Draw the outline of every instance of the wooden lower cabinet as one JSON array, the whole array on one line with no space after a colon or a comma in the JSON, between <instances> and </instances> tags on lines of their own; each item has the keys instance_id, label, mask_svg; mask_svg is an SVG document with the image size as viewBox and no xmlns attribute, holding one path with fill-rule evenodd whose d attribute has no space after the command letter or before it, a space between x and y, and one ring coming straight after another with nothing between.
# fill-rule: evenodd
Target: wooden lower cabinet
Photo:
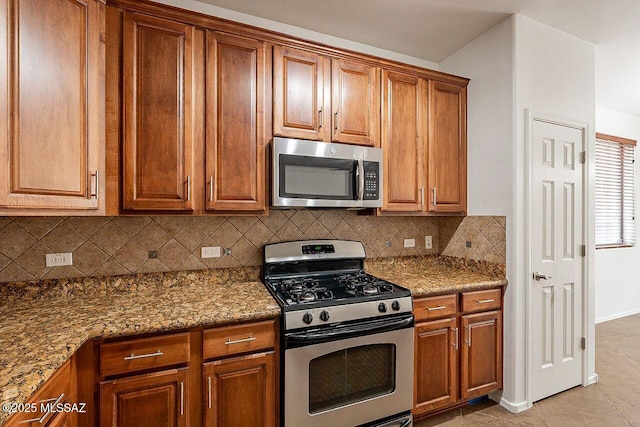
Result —
<instances>
[{"instance_id":1,"label":"wooden lower cabinet","mask_svg":"<svg viewBox=\"0 0 640 427\"><path fill-rule=\"evenodd\" d=\"M467 399L483 395L502 387L502 316L501 311L492 311L462 316L461 321L462 340L461 395L463 399Z\"/></svg>"},{"instance_id":2,"label":"wooden lower cabinet","mask_svg":"<svg viewBox=\"0 0 640 427\"><path fill-rule=\"evenodd\" d=\"M254 426L273 427L276 423L276 414L275 357L274 352L270 352L254 354L205 363L203 367L205 398L205 427L233 427Z\"/></svg>"},{"instance_id":3,"label":"wooden lower cabinet","mask_svg":"<svg viewBox=\"0 0 640 427\"><path fill-rule=\"evenodd\" d=\"M414 392L413 415L418 419L458 406L473 398L485 395L502 388L502 365L503 361L502 330L502 288L418 299L414 300L415 332Z\"/></svg>"},{"instance_id":4,"label":"wooden lower cabinet","mask_svg":"<svg viewBox=\"0 0 640 427\"><path fill-rule=\"evenodd\" d=\"M425 413L447 406L456 402L458 393L458 345L456 341L457 337L457 318L449 318L417 324L415 328L415 360L414 401L414 415Z\"/></svg>"},{"instance_id":5,"label":"wooden lower cabinet","mask_svg":"<svg viewBox=\"0 0 640 427\"><path fill-rule=\"evenodd\" d=\"M188 368L173 369L103 382L100 385L100 426L105 427L154 427L158 426L179 427L188 427Z\"/></svg>"}]
</instances>

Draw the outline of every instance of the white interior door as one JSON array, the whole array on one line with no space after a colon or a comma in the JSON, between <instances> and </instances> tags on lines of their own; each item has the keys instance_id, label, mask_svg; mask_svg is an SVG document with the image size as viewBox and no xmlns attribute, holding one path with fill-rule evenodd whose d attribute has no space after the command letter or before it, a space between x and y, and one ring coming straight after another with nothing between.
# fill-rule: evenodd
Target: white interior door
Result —
<instances>
[{"instance_id":1,"label":"white interior door","mask_svg":"<svg viewBox=\"0 0 640 427\"><path fill-rule=\"evenodd\" d=\"M584 164L580 162L584 144L584 130L537 120L532 121L531 213L531 269L533 273L530 278L531 314L531 402L536 401L582 383L583 352L582 347L583 315L583 257L581 249L584 242L583 229L583 178Z\"/></svg>"}]
</instances>

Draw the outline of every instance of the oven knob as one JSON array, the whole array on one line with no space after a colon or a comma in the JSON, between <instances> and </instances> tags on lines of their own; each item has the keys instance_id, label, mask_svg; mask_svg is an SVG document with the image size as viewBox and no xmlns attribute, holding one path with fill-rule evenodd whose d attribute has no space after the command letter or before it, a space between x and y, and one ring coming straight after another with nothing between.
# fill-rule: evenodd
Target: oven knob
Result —
<instances>
[{"instance_id":1,"label":"oven knob","mask_svg":"<svg viewBox=\"0 0 640 427\"><path fill-rule=\"evenodd\" d=\"M313 316L309 313L305 313L302 319L304 323L309 324L313 321Z\"/></svg>"},{"instance_id":2,"label":"oven knob","mask_svg":"<svg viewBox=\"0 0 640 427\"><path fill-rule=\"evenodd\" d=\"M397 301L393 301L392 304L392 308L395 312L396 311L400 310L400 303Z\"/></svg>"},{"instance_id":3,"label":"oven knob","mask_svg":"<svg viewBox=\"0 0 640 427\"><path fill-rule=\"evenodd\" d=\"M379 312L384 313L387 311L387 308L385 303L381 302L378 306L378 308Z\"/></svg>"},{"instance_id":4,"label":"oven knob","mask_svg":"<svg viewBox=\"0 0 640 427\"><path fill-rule=\"evenodd\" d=\"M322 321L328 321L330 316L328 311L324 310L320 313L320 316L319 316Z\"/></svg>"}]
</instances>

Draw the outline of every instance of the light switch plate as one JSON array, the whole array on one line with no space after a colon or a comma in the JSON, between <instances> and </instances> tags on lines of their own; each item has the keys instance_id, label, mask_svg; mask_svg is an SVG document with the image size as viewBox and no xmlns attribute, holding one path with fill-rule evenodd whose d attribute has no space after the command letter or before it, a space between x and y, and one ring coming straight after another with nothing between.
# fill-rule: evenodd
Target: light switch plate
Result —
<instances>
[{"instance_id":1,"label":"light switch plate","mask_svg":"<svg viewBox=\"0 0 640 427\"><path fill-rule=\"evenodd\" d=\"M432 249L433 247L432 236L425 236L425 249Z\"/></svg>"},{"instance_id":2,"label":"light switch plate","mask_svg":"<svg viewBox=\"0 0 640 427\"><path fill-rule=\"evenodd\" d=\"M46 267L67 266L72 265L72 253L56 253L52 254L46 254Z\"/></svg>"},{"instance_id":3,"label":"light switch plate","mask_svg":"<svg viewBox=\"0 0 640 427\"><path fill-rule=\"evenodd\" d=\"M415 239L404 239L404 247L407 248L411 248L415 247Z\"/></svg>"}]
</instances>

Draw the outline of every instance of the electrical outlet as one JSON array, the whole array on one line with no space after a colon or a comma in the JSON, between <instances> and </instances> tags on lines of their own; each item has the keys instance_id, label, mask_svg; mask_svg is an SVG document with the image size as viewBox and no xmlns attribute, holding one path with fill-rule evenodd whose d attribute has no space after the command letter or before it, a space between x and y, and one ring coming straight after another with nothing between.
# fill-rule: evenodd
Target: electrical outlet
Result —
<instances>
[{"instance_id":1,"label":"electrical outlet","mask_svg":"<svg viewBox=\"0 0 640 427\"><path fill-rule=\"evenodd\" d=\"M201 247L201 258L216 258L221 256L221 249L220 245L215 247Z\"/></svg>"},{"instance_id":2,"label":"electrical outlet","mask_svg":"<svg viewBox=\"0 0 640 427\"><path fill-rule=\"evenodd\" d=\"M53 254L46 254L46 267L64 266L68 266L72 265L72 253L55 253Z\"/></svg>"},{"instance_id":3,"label":"electrical outlet","mask_svg":"<svg viewBox=\"0 0 640 427\"><path fill-rule=\"evenodd\" d=\"M432 249L433 247L432 236L425 236L425 249Z\"/></svg>"},{"instance_id":4,"label":"electrical outlet","mask_svg":"<svg viewBox=\"0 0 640 427\"><path fill-rule=\"evenodd\" d=\"M404 247L407 248L411 248L415 247L415 239L404 239Z\"/></svg>"}]
</instances>

